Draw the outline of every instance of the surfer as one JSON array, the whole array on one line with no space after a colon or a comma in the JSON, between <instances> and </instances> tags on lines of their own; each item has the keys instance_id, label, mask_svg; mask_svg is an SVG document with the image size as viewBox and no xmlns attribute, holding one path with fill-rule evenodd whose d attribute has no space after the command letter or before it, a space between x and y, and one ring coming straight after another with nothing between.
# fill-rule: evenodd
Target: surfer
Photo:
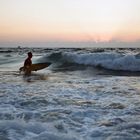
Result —
<instances>
[{"instance_id":1,"label":"surfer","mask_svg":"<svg viewBox=\"0 0 140 140\"><path fill-rule=\"evenodd\" d=\"M28 58L25 60L24 65L24 70L26 75L30 75L31 74L31 70L29 69L32 64L32 59L31 61L32 56L33 56L31 52L28 52Z\"/></svg>"},{"instance_id":2,"label":"surfer","mask_svg":"<svg viewBox=\"0 0 140 140\"><path fill-rule=\"evenodd\" d=\"M20 73L21 72L25 72L23 73L28 76L31 75L31 71L37 71L45 68L49 66L50 65L52 64L50 62L42 63L32 64L32 59L31 61L32 56L33 56L31 52L28 52L28 56L24 62L24 66L19 68Z\"/></svg>"}]
</instances>

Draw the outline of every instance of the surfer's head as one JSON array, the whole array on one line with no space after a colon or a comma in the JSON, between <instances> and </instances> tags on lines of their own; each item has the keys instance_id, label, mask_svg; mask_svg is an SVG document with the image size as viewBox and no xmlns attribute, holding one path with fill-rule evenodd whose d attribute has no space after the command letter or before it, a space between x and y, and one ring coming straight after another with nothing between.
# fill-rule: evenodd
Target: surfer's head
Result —
<instances>
[{"instance_id":1,"label":"surfer's head","mask_svg":"<svg viewBox=\"0 0 140 140\"><path fill-rule=\"evenodd\" d=\"M30 52L28 52L28 57L31 58L32 58L32 53Z\"/></svg>"}]
</instances>

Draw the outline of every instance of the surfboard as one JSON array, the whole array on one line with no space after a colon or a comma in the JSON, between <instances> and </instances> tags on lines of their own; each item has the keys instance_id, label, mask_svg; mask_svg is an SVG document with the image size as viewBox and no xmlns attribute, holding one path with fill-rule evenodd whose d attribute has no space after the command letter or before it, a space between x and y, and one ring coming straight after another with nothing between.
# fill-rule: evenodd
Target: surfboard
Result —
<instances>
[{"instance_id":1,"label":"surfboard","mask_svg":"<svg viewBox=\"0 0 140 140\"><path fill-rule=\"evenodd\" d=\"M37 71L45 68L49 66L50 65L52 64L49 62L45 63L41 63L33 64L27 68L23 67L25 66L19 68L20 71L26 71L28 68L28 71Z\"/></svg>"}]
</instances>

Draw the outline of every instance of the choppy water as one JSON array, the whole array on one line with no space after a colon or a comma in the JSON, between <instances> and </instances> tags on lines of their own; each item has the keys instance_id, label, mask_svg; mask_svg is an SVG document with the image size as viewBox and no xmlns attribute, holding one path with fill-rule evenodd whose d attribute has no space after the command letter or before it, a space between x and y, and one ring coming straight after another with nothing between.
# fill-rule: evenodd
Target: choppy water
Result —
<instances>
[{"instance_id":1,"label":"choppy water","mask_svg":"<svg viewBox=\"0 0 140 140\"><path fill-rule=\"evenodd\" d=\"M84 49L7 49L1 48L0 51L0 140L94 140L126 140L130 139L135 140L140 140L140 79L139 75L140 65L139 49ZM34 53L33 63L42 62L52 62L52 65L46 69L35 72L30 76L26 77L18 72L18 68L23 65L23 62L26 57L26 53L30 50Z\"/></svg>"}]
</instances>

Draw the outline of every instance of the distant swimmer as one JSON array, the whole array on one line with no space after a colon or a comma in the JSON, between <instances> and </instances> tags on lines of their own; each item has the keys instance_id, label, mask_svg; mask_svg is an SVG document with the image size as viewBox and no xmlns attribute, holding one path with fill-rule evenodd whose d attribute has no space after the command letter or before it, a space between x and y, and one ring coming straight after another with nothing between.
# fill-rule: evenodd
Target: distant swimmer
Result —
<instances>
[{"instance_id":1,"label":"distant swimmer","mask_svg":"<svg viewBox=\"0 0 140 140\"><path fill-rule=\"evenodd\" d=\"M31 73L31 72L30 68L32 64L32 59L31 61L32 56L33 56L31 52L28 52L28 58L25 60L24 65L24 70L26 75L30 75Z\"/></svg>"}]
</instances>

